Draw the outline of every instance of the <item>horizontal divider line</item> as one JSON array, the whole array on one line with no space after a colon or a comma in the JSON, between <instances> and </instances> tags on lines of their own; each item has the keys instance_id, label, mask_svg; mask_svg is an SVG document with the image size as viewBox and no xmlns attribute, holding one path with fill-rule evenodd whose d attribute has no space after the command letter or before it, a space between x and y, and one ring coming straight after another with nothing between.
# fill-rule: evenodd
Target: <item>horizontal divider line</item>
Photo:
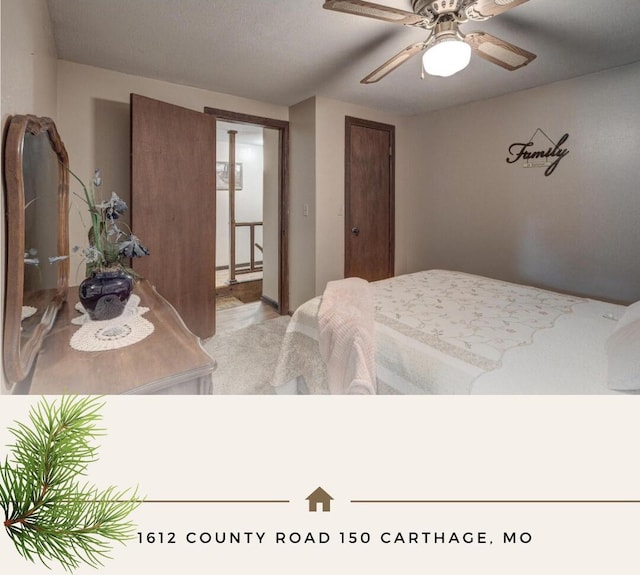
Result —
<instances>
[{"instance_id":1,"label":"horizontal divider line","mask_svg":"<svg viewBox=\"0 0 640 575\"><path fill-rule=\"evenodd\" d=\"M248 504L261 503L277 504L286 503L290 503L290 500L239 500L229 499L213 500L209 499L199 500L183 500L179 499L161 500L156 499L154 500L144 499L146 500L140 500L141 503L176 503L199 504L209 504L244 503Z\"/></svg>"},{"instance_id":2,"label":"horizontal divider line","mask_svg":"<svg viewBox=\"0 0 640 575\"><path fill-rule=\"evenodd\" d=\"M85 499L65 499L58 502L73 503L139 503L184 503L191 504L222 503L246 503L250 504L255 503L290 503L290 500L242 500L226 499L214 500L210 499L196 500L172 499Z\"/></svg>"},{"instance_id":3,"label":"horizontal divider line","mask_svg":"<svg viewBox=\"0 0 640 575\"><path fill-rule=\"evenodd\" d=\"M385 500L355 499L349 503L360 504L640 504L640 500L630 499L597 499L563 500L559 499L521 500L517 499L509 500L482 500L478 499L458 500L453 499L441 500L411 500L389 499ZM291 500L231 499L130 499L120 499L116 500L88 500L83 502L90 503L142 503L165 504L289 504Z\"/></svg>"},{"instance_id":4,"label":"horizontal divider line","mask_svg":"<svg viewBox=\"0 0 640 575\"><path fill-rule=\"evenodd\" d=\"M400 504L473 504L568 504L595 504L639 504L640 500L611 500L607 499L591 500L587 499L581 500L553 500L549 499L533 500L482 500L474 499L472 500L351 500L351 503L369 503Z\"/></svg>"}]
</instances>

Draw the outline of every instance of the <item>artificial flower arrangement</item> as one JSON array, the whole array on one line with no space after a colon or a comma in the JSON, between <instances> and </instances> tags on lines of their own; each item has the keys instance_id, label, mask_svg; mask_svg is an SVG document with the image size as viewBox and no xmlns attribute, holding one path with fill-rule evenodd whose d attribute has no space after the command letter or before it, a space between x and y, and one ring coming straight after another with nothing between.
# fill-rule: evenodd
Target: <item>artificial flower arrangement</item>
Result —
<instances>
[{"instance_id":1,"label":"artificial flower arrangement","mask_svg":"<svg viewBox=\"0 0 640 575\"><path fill-rule=\"evenodd\" d=\"M102 184L102 177L99 169L95 169L91 184L87 186L79 177L70 170L68 171L82 186L84 193L84 200L87 204L91 220L91 226L88 233L89 246L82 248L76 245L72 251L81 253L86 264L86 275L90 276L93 272L120 269L132 274L131 269L128 264L129 259L148 255L149 251L132 232L129 226L120 220L121 215L129 208L126 203L113 191L109 199L99 202L97 190Z\"/></svg>"},{"instance_id":2,"label":"artificial flower arrangement","mask_svg":"<svg viewBox=\"0 0 640 575\"><path fill-rule=\"evenodd\" d=\"M88 234L89 245L84 248L74 247L73 252L80 251L86 264L86 277L79 287L79 299L88 317L94 321L111 320L121 315L125 309L134 288L134 279L136 275L128 265L131 258L149 255L149 251L132 232L129 226L120 219L122 214L127 210L127 205L114 191L107 200L99 201L97 190L102 184L100 170L96 168L91 184L88 186L70 170L68 171L82 186L91 221L91 225Z\"/></svg>"}]
</instances>

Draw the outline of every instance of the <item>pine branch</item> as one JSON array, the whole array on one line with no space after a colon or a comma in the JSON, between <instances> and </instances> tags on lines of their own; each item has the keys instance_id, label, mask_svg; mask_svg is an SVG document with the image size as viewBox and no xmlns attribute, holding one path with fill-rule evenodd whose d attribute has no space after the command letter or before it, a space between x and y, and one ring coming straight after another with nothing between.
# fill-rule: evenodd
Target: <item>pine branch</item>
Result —
<instances>
[{"instance_id":1,"label":"pine branch","mask_svg":"<svg viewBox=\"0 0 640 575\"><path fill-rule=\"evenodd\" d=\"M119 491L113 486L99 492L95 486L78 484L78 477L85 475L88 465L96 459L97 448L89 443L104 432L95 425L100 418L99 411L103 404L93 397L80 398L64 397L59 402L47 403L44 399L30 411L30 426L20 423L10 431L15 438L12 459L7 458L0 468L0 506L4 511L4 527L19 553L26 559L33 561L37 558L48 566L50 561L58 561L66 570L71 571L84 563L97 567L108 557L112 542L123 543L134 536L136 526L126 518L141 502L136 490Z\"/></svg>"}]
</instances>

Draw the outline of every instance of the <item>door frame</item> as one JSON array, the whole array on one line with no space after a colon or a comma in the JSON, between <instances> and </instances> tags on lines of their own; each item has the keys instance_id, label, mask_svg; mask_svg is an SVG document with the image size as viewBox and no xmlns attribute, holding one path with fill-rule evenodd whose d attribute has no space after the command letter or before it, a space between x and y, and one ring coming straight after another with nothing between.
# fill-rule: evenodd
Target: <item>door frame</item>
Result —
<instances>
[{"instance_id":1,"label":"door frame","mask_svg":"<svg viewBox=\"0 0 640 575\"><path fill-rule=\"evenodd\" d=\"M389 156L389 232L388 277L393 277L395 273L395 125L377 122L345 115L345 163L344 167L345 177L345 203L344 276L347 272L349 241L351 234L351 176L350 172L351 156L351 128L355 126L375 129L388 132L390 145Z\"/></svg>"},{"instance_id":2,"label":"door frame","mask_svg":"<svg viewBox=\"0 0 640 575\"><path fill-rule=\"evenodd\" d=\"M279 174L280 178L279 193L279 213L278 217L279 235L278 311L282 315L290 314L289 305L289 258L288 253L289 201L289 122L287 121L262 117L215 108L205 107L203 112L215 116L217 120L234 123L258 125L267 128L278 130L279 134Z\"/></svg>"}]
</instances>

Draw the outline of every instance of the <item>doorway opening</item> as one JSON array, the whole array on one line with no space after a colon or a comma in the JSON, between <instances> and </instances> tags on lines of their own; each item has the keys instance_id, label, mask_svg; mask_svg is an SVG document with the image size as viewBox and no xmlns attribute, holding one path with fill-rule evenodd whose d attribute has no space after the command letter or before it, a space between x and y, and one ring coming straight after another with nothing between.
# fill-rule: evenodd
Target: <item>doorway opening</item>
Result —
<instances>
[{"instance_id":1,"label":"doorway opening","mask_svg":"<svg viewBox=\"0 0 640 575\"><path fill-rule=\"evenodd\" d=\"M288 195L287 184L288 122L252 116L216 109L205 108L205 112L216 116L216 298L218 310L262 300L282 314L288 313L288 262L287 231Z\"/></svg>"}]
</instances>

